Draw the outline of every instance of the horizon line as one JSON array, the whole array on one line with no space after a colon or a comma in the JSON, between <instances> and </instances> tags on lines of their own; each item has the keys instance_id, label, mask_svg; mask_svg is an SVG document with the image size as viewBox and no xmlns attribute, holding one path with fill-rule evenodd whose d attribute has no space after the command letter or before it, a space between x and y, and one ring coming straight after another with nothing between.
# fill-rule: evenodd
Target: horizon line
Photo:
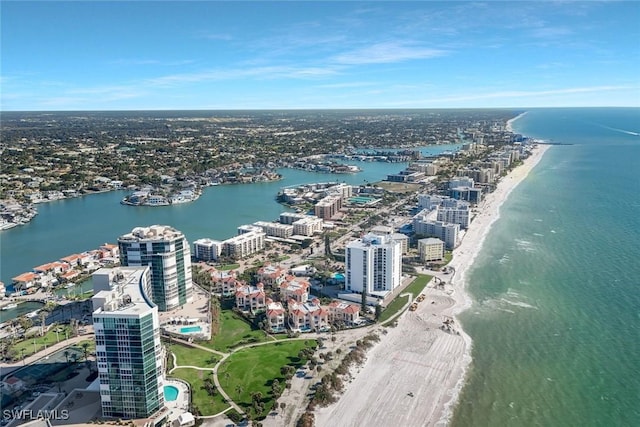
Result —
<instances>
[{"instance_id":1,"label":"horizon line","mask_svg":"<svg viewBox=\"0 0 640 427\"><path fill-rule=\"evenodd\" d=\"M79 109L57 110L0 110L0 114L7 113L53 113L76 112L138 112L183 111L187 112L200 111L384 111L410 111L433 110L525 110L548 109L582 109L605 108L640 108L640 105L636 106L557 106L535 107L429 107L363 107L365 108L351 107L295 108L188 108L166 109L89 109L83 110Z\"/></svg>"}]
</instances>

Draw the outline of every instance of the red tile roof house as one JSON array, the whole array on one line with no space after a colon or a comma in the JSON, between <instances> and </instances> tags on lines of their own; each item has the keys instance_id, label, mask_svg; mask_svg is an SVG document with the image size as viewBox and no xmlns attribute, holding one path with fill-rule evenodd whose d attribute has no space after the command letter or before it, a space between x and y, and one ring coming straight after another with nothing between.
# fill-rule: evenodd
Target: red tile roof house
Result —
<instances>
[{"instance_id":1,"label":"red tile roof house","mask_svg":"<svg viewBox=\"0 0 640 427\"><path fill-rule=\"evenodd\" d=\"M280 284L280 298L283 302L292 299L298 303L305 303L309 297L309 290L310 284L306 279L298 278L288 275L285 281Z\"/></svg>"},{"instance_id":2,"label":"red tile roof house","mask_svg":"<svg viewBox=\"0 0 640 427\"><path fill-rule=\"evenodd\" d=\"M273 332L281 332L286 329L285 316L286 312L281 302L275 302L268 297L266 301L267 305L266 312L267 322L269 329Z\"/></svg>"},{"instance_id":3,"label":"red tile roof house","mask_svg":"<svg viewBox=\"0 0 640 427\"><path fill-rule=\"evenodd\" d=\"M77 266L80 265L80 262L83 257L82 256L82 255L77 254L73 254L71 255L70 255L60 259L62 261L70 265L72 268Z\"/></svg>"},{"instance_id":4,"label":"red tile roof house","mask_svg":"<svg viewBox=\"0 0 640 427\"><path fill-rule=\"evenodd\" d=\"M360 317L360 306L352 304L335 300L328 305L330 323L331 322L333 324L337 322L343 322L347 325L356 325Z\"/></svg>"},{"instance_id":5,"label":"red tile roof house","mask_svg":"<svg viewBox=\"0 0 640 427\"><path fill-rule=\"evenodd\" d=\"M328 321L329 313L327 309L320 306L320 301L315 298L311 301L301 304L292 299L288 301L288 326L292 331L305 332L324 330L328 329L329 325Z\"/></svg>"},{"instance_id":6,"label":"red tile roof house","mask_svg":"<svg viewBox=\"0 0 640 427\"><path fill-rule=\"evenodd\" d=\"M257 272L257 279L267 286L274 287L278 287L286 278L286 270L281 268L278 266L267 263L263 267L259 268Z\"/></svg>"},{"instance_id":7,"label":"red tile roof house","mask_svg":"<svg viewBox=\"0 0 640 427\"><path fill-rule=\"evenodd\" d=\"M67 263L61 262L53 262L45 264L35 267L34 267L33 271L38 274L59 274L66 271L71 267Z\"/></svg>"},{"instance_id":8,"label":"red tile roof house","mask_svg":"<svg viewBox=\"0 0 640 427\"><path fill-rule=\"evenodd\" d=\"M264 310L266 307L266 297L263 284L259 283L255 286L247 285L237 282L235 291L236 307L244 311L249 311Z\"/></svg>"},{"instance_id":9,"label":"red tile roof house","mask_svg":"<svg viewBox=\"0 0 640 427\"><path fill-rule=\"evenodd\" d=\"M27 272L11 279L16 290L25 290L35 286L39 286L39 276L32 272Z\"/></svg>"},{"instance_id":10,"label":"red tile roof house","mask_svg":"<svg viewBox=\"0 0 640 427\"><path fill-rule=\"evenodd\" d=\"M233 295L235 291L237 279L237 272L234 270L218 270L208 265L205 269L209 274L211 278L213 284L212 291L215 293L220 293L226 296Z\"/></svg>"}]
</instances>

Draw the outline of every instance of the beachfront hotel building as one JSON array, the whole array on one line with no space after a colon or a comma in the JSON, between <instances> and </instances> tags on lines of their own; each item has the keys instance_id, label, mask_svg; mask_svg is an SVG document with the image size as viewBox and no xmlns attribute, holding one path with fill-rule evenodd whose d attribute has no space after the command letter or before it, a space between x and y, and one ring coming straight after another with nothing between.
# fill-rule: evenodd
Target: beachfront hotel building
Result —
<instances>
[{"instance_id":1,"label":"beachfront hotel building","mask_svg":"<svg viewBox=\"0 0 640 427\"><path fill-rule=\"evenodd\" d=\"M436 237L445 242L445 248L451 250L457 245L460 224L448 223L441 221L428 220L428 212L422 211L413 218L413 228L416 235L424 237Z\"/></svg>"},{"instance_id":2,"label":"beachfront hotel building","mask_svg":"<svg viewBox=\"0 0 640 427\"><path fill-rule=\"evenodd\" d=\"M368 234L361 238L350 242L346 248L346 267L345 290L360 293L365 292L369 295L380 297L393 290L401 284L402 264L401 244L390 235L382 235Z\"/></svg>"},{"instance_id":3,"label":"beachfront hotel building","mask_svg":"<svg viewBox=\"0 0 640 427\"><path fill-rule=\"evenodd\" d=\"M222 251L222 242L220 241L206 238L202 238L197 240L193 242L193 255L196 260L205 261L213 261L217 260L220 256Z\"/></svg>"},{"instance_id":4,"label":"beachfront hotel building","mask_svg":"<svg viewBox=\"0 0 640 427\"><path fill-rule=\"evenodd\" d=\"M437 220L449 223L459 224L461 229L467 229L470 222L471 212L468 204L464 203L457 207L438 207L437 214Z\"/></svg>"},{"instance_id":5,"label":"beachfront hotel building","mask_svg":"<svg viewBox=\"0 0 640 427\"><path fill-rule=\"evenodd\" d=\"M181 306L193 300L193 290L191 266L191 255L190 246L183 233L169 226L154 225L149 227L135 227L131 233L120 236L118 240L121 266L150 266L151 270L152 291L151 298L158 307L159 311L168 311Z\"/></svg>"},{"instance_id":6,"label":"beachfront hotel building","mask_svg":"<svg viewBox=\"0 0 640 427\"><path fill-rule=\"evenodd\" d=\"M164 397L163 354L160 338L160 330L158 308L151 298L152 279L150 266L140 266L97 270L93 276L96 292L92 298L93 308L93 322L96 344L96 355L102 412L103 417L129 419L149 418L163 409L165 405Z\"/></svg>"},{"instance_id":7,"label":"beachfront hotel building","mask_svg":"<svg viewBox=\"0 0 640 427\"><path fill-rule=\"evenodd\" d=\"M418 239L418 249L420 261L425 262L435 262L444 260L445 246L445 242L437 238L433 238Z\"/></svg>"}]
</instances>

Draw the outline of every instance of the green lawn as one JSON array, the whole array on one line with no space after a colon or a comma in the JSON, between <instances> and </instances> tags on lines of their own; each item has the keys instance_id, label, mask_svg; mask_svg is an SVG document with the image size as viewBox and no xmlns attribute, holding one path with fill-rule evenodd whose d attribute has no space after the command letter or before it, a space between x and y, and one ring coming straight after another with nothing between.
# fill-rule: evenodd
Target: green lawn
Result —
<instances>
[{"instance_id":1,"label":"green lawn","mask_svg":"<svg viewBox=\"0 0 640 427\"><path fill-rule=\"evenodd\" d=\"M172 344L168 346L169 350L176 356L177 366L184 366L213 367L220 359L220 357L212 353L201 349L195 348L180 344Z\"/></svg>"},{"instance_id":2,"label":"green lawn","mask_svg":"<svg viewBox=\"0 0 640 427\"><path fill-rule=\"evenodd\" d=\"M212 378L211 371L202 371L190 368L177 368L168 376L181 379L189 383L191 387L192 399L192 404L197 407L201 415L214 415L224 410L229 407L220 393L216 393L214 396L210 396L204 388L204 379L208 376Z\"/></svg>"},{"instance_id":3,"label":"green lawn","mask_svg":"<svg viewBox=\"0 0 640 427\"><path fill-rule=\"evenodd\" d=\"M383 322L390 318L398 312L407 303L409 296L397 296L382 312L379 319L380 322Z\"/></svg>"},{"instance_id":4,"label":"green lawn","mask_svg":"<svg viewBox=\"0 0 640 427\"><path fill-rule=\"evenodd\" d=\"M217 269L223 271L230 270L234 270L239 268L240 266L239 264L235 263L233 264L228 264L222 265L217 267Z\"/></svg>"},{"instance_id":5,"label":"green lawn","mask_svg":"<svg viewBox=\"0 0 640 427\"><path fill-rule=\"evenodd\" d=\"M379 321L383 322L391 317L400 311L408 301L409 297L405 296L403 297L399 295L387 306L381 314ZM428 275L417 275L416 279L408 286L404 290L401 294L408 293L406 292L413 294L413 298L416 298L423 290L432 277Z\"/></svg>"},{"instance_id":6,"label":"green lawn","mask_svg":"<svg viewBox=\"0 0 640 427\"><path fill-rule=\"evenodd\" d=\"M37 335L14 343L12 347L15 350L17 357L22 358L22 356L26 357L42 350L51 346L59 341L64 341L66 336L72 337L70 327L67 325L62 325L52 328L42 336ZM56 335L56 328L58 332Z\"/></svg>"},{"instance_id":7,"label":"green lawn","mask_svg":"<svg viewBox=\"0 0 640 427\"><path fill-rule=\"evenodd\" d=\"M316 340L295 340L286 342L279 342L241 350L233 354L223 363L219 369L218 377L221 385L233 400L245 410L254 414L258 419L266 416L272 408L274 401L271 391L271 384L276 377L283 388L285 384L285 380L280 371L283 366L290 365L298 368L307 362L296 357L300 350L308 346L317 346ZM251 393L260 391L263 396L264 410L262 414L255 414L252 406Z\"/></svg>"},{"instance_id":8,"label":"green lawn","mask_svg":"<svg viewBox=\"0 0 640 427\"><path fill-rule=\"evenodd\" d=\"M205 341L199 342L200 345L220 351L227 352L232 348L241 345L266 341L267 337L264 331L258 329L254 329L254 327L231 310L224 309L220 312L221 323L220 332L209 341Z\"/></svg>"}]
</instances>

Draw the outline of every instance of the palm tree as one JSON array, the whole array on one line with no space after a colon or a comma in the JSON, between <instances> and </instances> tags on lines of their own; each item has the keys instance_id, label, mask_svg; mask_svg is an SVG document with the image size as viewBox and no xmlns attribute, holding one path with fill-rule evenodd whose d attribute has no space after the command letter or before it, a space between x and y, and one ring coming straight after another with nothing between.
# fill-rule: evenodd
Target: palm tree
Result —
<instances>
[{"instance_id":1,"label":"palm tree","mask_svg":"<svg viewBox=\"0 0 640 427\"><path fill-rule=\"evenodd\" d=\"M89 343L87 342L83 342L81 345L82 349L83 347L84 356L84 360L87 361L88 351Z\"/></svg>"}]
</instances>

